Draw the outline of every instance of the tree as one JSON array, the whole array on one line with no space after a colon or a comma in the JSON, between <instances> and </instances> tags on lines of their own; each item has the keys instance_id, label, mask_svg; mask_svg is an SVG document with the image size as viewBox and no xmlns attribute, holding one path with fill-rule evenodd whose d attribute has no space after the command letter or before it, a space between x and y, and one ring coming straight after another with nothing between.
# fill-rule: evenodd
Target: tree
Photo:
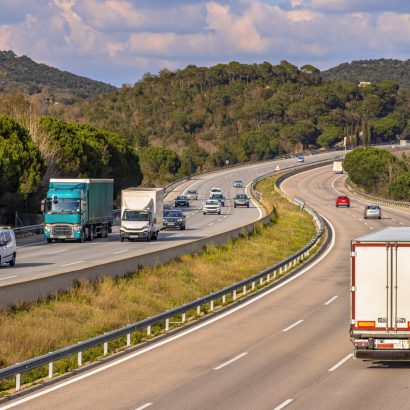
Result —
<instances>
[{"instance_id":1,"label":"tree","mask_svg":"<svg viewBox=\"0 0 410 410\"><path fill-rule=\"evenodd\" d=\"M321 146L327 148L330 146L335 144L336 142L341 140L341 132L339 128L333 125L328 125L318 138L317 141Z\"/></svg>"},{"instance_id":2,"label":"tree","mask_svg":"<svg viewBox=\"0 0 410 410\"><path fill-rule=\"evenodd\" d=\"M389 191L393 199L399 200L410 201L410 171L399 174L390 186Z\"/></svg>"}]
</instances>

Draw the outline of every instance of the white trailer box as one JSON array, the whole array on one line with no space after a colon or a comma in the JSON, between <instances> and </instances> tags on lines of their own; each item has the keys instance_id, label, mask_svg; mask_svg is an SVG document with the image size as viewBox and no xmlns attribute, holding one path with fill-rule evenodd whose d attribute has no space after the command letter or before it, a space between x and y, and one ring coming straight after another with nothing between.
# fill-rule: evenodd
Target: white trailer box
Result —
<instances>
[{"instance_id":1,"label":"white trailer box","mask_svg":"<svg viewBox=\"0 0 410 410\"><path fill-rule=\"evenodd\" d=\"M344 170L343 169L343 162L341 161L334 161L333 164L333 172L336 174L343 174Z\"/></svg>"},{"instance_id":2,"label":"white trailer box","mask_svg":"<svg viewBox=\"0 0 410 410\"><path fill-rule=\"evenodd\" d=\"M164 192L163 188L129 188L121 191L121 222L120 235L121 241L128 239L140 239L149 240L158 238L158 234L163 226L163 204Z\"/></svg>"},{"instance_id":3,"label":"white trailer box","mask_svg":"<svg viewBox=\"0 0 410 410\"><path fill-rule=\"evenodd\" d=\"M350 335L354 348L354 358L376 360L394 360L399 361L410 360L410 227L388 227L376 232L363 236L352 241L351 246L351 306Z\"/></svg>"}]
</instances>

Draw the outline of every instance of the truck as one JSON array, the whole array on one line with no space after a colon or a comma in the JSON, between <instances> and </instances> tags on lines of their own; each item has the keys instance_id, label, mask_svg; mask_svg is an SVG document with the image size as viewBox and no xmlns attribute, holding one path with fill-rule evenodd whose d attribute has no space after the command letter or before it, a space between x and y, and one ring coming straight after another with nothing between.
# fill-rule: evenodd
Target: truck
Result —
<instances>
[{"instance_id":1,"label":"truck","mask_svg":"<svg viewBox=\"0 0 410 410\"><path fill-rule=\"evenodd\" d=\"M343 161L337 160L336 159L333 163L333 173L338 174L343 174L344 170L343 169Z\"/></svg>"},{"instance_id":2,"label":"truck","mask_svg":"<svg viewBox=\"0 0 410 410\"><path fill-rule=\"evenodd\" d=\"M122 243L125 240L143 240L148 241L152 240L157 240L159 231L163 228L163 210L164 188L141 188L128 188L121 191L121 216L120 239Z\"/></svg>"},{"instance_id":3,"label":"truck","mask_svg":"<svg viewBox=\"0 0 410 410\"><path fill-rule=\"evenodd\" d=\"M366 235L351 241L351 289L350 338L354 348L354 357L358 359L390 361L410 361L410 227L388 227Z\"/></svg>"},{"instance_id":4,"label":"truck","mask_svg":"<svg viewBox=\"0 0 410 410\"><path fill-rule=\"evenodd\" d=\"M44 235L48 243L50 243L55 240L75 240L79 242L86 240L92 241L96 237L106 237L111 233L113 221L113 179L64 179L50 178L46 199L42 201L42 208L44 216Z\"/></svg>"}]
</instances>

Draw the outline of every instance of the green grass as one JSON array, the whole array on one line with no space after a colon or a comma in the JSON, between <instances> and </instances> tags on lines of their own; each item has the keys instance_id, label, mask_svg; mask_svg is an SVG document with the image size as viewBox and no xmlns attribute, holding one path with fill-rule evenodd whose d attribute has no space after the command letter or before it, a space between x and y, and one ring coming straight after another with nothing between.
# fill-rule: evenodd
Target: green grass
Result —
<instances>
[{"instance_id":1,"label":"green grass","mask_svg":"<svg viewBox=\"0 0 410 410\"><path fill-rule=\"evenodd\" d=\"M265 227L260 227L251 235L231 241L221 246L208 246L198 255L184 255L166 264L150 268L142 268L130 276L118 278L105 278L95 283L81 282L65 293L61 293L35 303L0 312L0 367L4 367L69 345L140 320L188 302L246 278L286 258L307 244L315 234L315 228L311 217L275 192L273 187L274 179L269 179L258 183L257 190L263 193L263 206L274 210L274 216L271 223ZM75 367L76 358L56 363L56 373L62 372ZM102 355L102 351L95 349L83 353L84 363ZM46 369L39 369L33 374L28 374L24 380L33 380L37 376L47 374ZM0 385L2 390L13 387L11 381L3 381ZM133 336L134 343L144 337L141 331ZM114 342L109 345L116 347L122 343Z\"/></svg>"}]
</instances>

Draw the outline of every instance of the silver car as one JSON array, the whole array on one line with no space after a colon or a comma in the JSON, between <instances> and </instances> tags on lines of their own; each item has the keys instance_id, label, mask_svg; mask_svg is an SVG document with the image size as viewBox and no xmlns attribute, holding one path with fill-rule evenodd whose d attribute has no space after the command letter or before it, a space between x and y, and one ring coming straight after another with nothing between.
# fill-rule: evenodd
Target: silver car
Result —
<instances>
[{"instance_id":1,"label":"silver car","mask_svg":"<svg viewBox=\"0 0 410 410\"><path fill-rule=\"evenodd\" d=\"M379 205L374 204L370 204L370 205L365 206L364 211L364 219L370 218L374 218L381 219L381 209Z\"/></svg>"},{"instance_id":2,"label":"silver car","mask_svg":"<svg viewBox=\"0 0 410 410\"><path fill-rule=\"evenodd\" d=\"M15 235L13 230L7 227L0 227L0 268L3 263L7 263L11 266L14 266L16 262L16 242Z\"/></svg>"},{"instance_id":3,"label":"silver car","mask_svg":"<svg viewBox=\"0 0 410 410\"><path fill-rule=\"evenodd\" d=\"M220 205L219 201L218 200L210 199L204 202L202 210L204 215L209 214L221 214Z\"/></svg>"},{"instance_id":4,"label":"silver car","mask_svg":"<svg viewBox=\"0 0 410 410\"><path fill-rule=\"evenodd\" d=\"M198 198L198 194L197 190L193 189L188 189L185 194L189 200L197 200Z\"/></svg>"}]
</instances>

